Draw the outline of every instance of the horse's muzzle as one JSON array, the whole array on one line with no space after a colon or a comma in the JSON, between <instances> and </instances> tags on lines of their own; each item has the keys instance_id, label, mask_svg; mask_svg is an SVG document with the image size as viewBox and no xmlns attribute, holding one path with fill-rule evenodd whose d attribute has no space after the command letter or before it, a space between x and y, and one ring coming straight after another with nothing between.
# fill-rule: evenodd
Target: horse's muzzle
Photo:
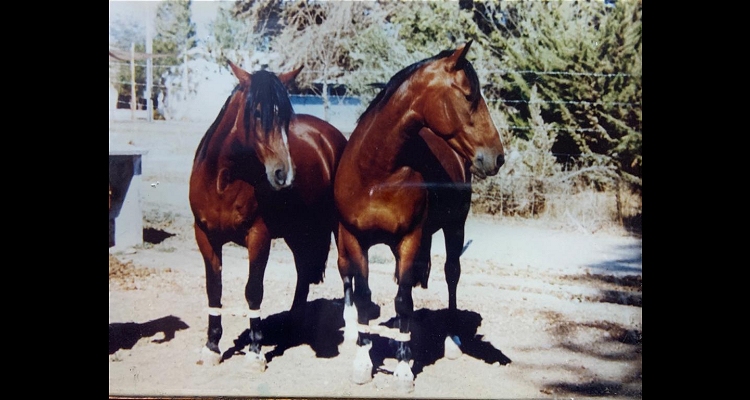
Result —
<instances>
[{"instance_id":1,"label":"horse's muzzle","mask_svg":"<svg viewBox=\"0 0 750 400\"><path fill-rule=\"evenodd\" d=\"M286 171L282 169L277 169L274 174L274 178L278 186L279 185L284 185L286 181L287 175Z\"/></svg>"},{"instance_id":2,"label":"horse's muzzle","mask_svg":"<svg viewBox=\"0 0 750 400\"><path fill-rule=\"evenodd\" d=\"M293 172L284 168L277 168L276 170L267 170L268 179L272 189L276 190L280 190L291 186L293 181Z\"/></svg>"},{"instance_id":3,"label":"horse's muzzle","mask_svg":"<svg viewBox=\"0 0 750 400\"><path fill-rule=\"evenodd\" d=\"M488 176L493 176L497 174L500 168L505 162L505 158L503 153L497 153L486 150L478 150L471 166L471 172L478 176L480 178L484 178Z\"/></svg>"}]
</instances>

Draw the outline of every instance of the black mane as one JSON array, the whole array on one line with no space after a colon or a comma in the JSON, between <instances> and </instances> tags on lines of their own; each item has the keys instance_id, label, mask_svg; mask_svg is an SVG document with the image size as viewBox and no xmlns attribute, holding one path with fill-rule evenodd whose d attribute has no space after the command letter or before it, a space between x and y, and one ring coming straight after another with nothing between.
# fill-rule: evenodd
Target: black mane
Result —
<instances>
[{"instance_id":1,"label":"black mane","mask_svg":"<svg viewBox=\"0 0 750 400\"><path fill-rule=\"evenodd\" d=\"M255 120L255 113L260 104L260 119L264 131L269 132L276 123L283 125L286 130L294 113L286 88L274 73L262 70L251 74L251 84L247 91L244 121L245 119L245 130L249 130L251 122ZM204 136L196 151L195 159L204 158L208 142L213 135L221 120L225 117L227 106L234 95L241 90L241 85L238 84L227 98L217 117Z\"/></svg>"},{"instance_id":2,"label":"black mane","mask_svg":"<svg viewBox=\"0 0 750 400\"><path fill-rule=\"evenodd\" d=\"M379 108L381 104L386 104L395 91L417 70L427 63L453 55L454 50L445 50L434 56L420 61L406 67L395 74L384 87L370 103L367 108L361 115L358 120L359 121L366 115L374 110ZM471 93L468 99L472 104L472 109L477 107L480 96L480 86L477 74L470 62L466 60L461 67L467 76L471 87Z\"/></svg>"}]
</instances>

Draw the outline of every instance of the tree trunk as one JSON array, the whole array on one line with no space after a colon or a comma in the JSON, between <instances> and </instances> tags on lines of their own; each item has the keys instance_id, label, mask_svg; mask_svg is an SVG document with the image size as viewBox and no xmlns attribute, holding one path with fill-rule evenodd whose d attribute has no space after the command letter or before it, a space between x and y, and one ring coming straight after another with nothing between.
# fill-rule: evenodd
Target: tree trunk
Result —
<instances>
[{"instance_id":1,"label":"tree trunk","mask_svg":"<svg viewBox=\"0 0 750 400\"><path fill-rule=\"evenodd\" d=\"M328 85L327 80L324 80L322 90L322 94L321 94L323 101L324 115L324 119L325 121L329 121L329 113L330 103L328 91Z\"/></svg>"}]
</instances>

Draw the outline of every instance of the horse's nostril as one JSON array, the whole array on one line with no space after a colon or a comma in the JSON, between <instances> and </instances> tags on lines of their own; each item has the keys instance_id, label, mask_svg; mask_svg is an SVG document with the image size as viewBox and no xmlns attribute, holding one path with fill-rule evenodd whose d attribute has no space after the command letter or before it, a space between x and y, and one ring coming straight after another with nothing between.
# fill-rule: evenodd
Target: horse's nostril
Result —
<instances>
[{"instance_id":1,"label":"horse's nostril","mask_svg":"<svg viewBox=\"0 0 750 400\"><path fill-rule=\"evenodd\" d=\"M504 154L501 154L497 156L496 162L497 168L500 168L505 162Z\"/></svg>"},{"instance_id":2,"label":"horse's nostril","mask_svg":"<svg viewBox=\"0 0 750 400\"><path fill-rule=\"evenodd\" d=\"M285 171L281 169L277 169L275 172L275 178L277 182L278 183L283 184L286 180L287 175Z\"/></svg>"}]
</instances>

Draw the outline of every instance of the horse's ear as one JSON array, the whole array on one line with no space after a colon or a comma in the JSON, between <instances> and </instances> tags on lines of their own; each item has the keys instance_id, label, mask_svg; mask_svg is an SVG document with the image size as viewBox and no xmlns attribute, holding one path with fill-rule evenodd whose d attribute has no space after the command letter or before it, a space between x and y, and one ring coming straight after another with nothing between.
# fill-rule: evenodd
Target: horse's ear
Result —
<instances>
[{"instance_id":1,"label":"horse's ear","mask_svg":"<svg viewBox=\"0 0 750 400\"><path fill-rule=\"evenodd\" d=\"M462 69L467 61L466 56L470 47L474 40L470 40L465 44L457 48L451 56L449 56L448 64L450 69L455 71L456 70Z\"/></svg>"},{"instance_id":2,"label":"horse's ear","mask_svg":"<svg viewBox=\"0 0 750 400\"><path fill-rule=\"evenodd\" d=\"M239 80L241 85L245 86L249 86L251 79L251 74L236 65L232 61L228 60L227 61L233 73Z\"/></svg>"},{"instance_id":3,"label":"horse's ear","mask_svg":"<svg viewBox=\"0 0 750 400\"><path fill-rule=\"evenodd\" d=\"M278 74L278 77L282 83L286 86L288 86L295 80L297 76L304 67L304 65L303 65L298 68L288 72Z\"/></svg>"}]
</instances>

